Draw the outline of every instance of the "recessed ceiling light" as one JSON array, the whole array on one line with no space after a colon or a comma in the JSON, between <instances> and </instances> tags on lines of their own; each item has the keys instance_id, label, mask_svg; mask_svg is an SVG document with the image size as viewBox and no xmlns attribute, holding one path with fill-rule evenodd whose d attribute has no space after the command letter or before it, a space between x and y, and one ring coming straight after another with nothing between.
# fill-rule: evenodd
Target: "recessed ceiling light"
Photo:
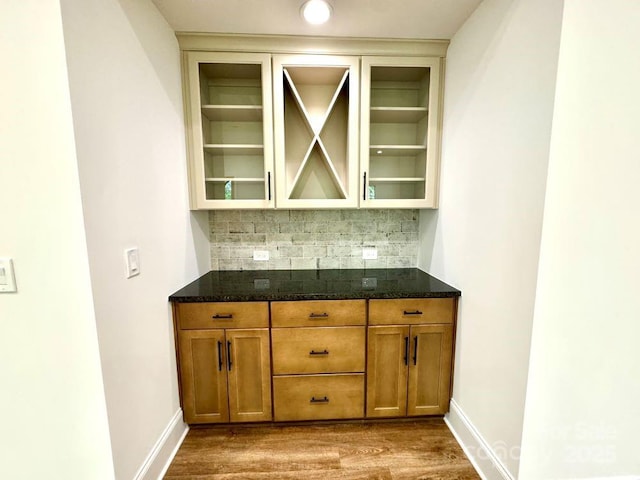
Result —
<instances>
[{"instance_id":1,"label":"recessed ceiling light","mask_svg":"<svg viewBox=\"0 0 640 480\"><path fill-rule=\"evenodd\" d=\"M310 0L303 4L301 9L301 13L304 19L309 23L315 25L319 25L328 21L332 13L330 5L324 0Z\"/></svg>"}]
</instances>

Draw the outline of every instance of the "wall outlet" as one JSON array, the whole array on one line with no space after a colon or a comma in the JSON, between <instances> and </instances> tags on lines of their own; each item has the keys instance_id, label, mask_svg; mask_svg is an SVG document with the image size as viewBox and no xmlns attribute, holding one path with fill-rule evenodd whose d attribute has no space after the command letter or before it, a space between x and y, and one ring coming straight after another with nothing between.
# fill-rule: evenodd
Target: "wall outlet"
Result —
<instances>
[{"instance_id":1,"label":"wall outlet","mask_svg":"<svg viewBox=\"0 0 640 480\"><path fill-rule=\"evenodd\" d=\"M374 247L364 247L363 249L362 258L366 260L372 260L377 259L377 249Z\"/></svg>"},{"instance_id":2,"label":"wall outlet","mask_svg":"<svg viewBox=\"0 0 640 480\"><path fill-rule=\"evenodd\" d=\"M253 260L256 261L268 261L269 259L269 251L261 250L255 250L253 253Z\"/></svg>"}]
</instances>

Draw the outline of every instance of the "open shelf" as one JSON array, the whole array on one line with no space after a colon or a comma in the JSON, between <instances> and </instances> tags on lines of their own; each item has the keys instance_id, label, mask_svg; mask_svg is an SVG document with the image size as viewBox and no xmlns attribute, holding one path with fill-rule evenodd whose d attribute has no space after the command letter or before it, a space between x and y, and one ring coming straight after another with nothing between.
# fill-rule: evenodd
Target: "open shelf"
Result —
<instances>
[{"instance_id":1,"label":"open shelf","mask_svg":"<svg viewBox=\"0 0 640 480\"><path fill-rule=\"evenodd\" d=\"M425 107L372 107L370 111L370 119L371 123L415 123L424 118L428 113L428 109Z\"/></svg>"},{"instance_id":2,"label":"open shelf","mask_svg":"<svg viewBox=\"0 0 640 480\"><path fill-rule=\"evenodd\" d=\"M258 155L262 154L264 149L263 145L246 145L224 144L205 144L203 147L204 151L208 153L222 155Z\"/></svg>"},{"instance_id":3,"label":"open shelf","mask_svg":"<svg viewBox=\"0 0 640 480\"><path fill-rule=\"evenodd\" d=\"M203 105L201 108L202 113L210 121L246 122L262 122L263 109L261 105Z\"/></svg>"}]
</instances>

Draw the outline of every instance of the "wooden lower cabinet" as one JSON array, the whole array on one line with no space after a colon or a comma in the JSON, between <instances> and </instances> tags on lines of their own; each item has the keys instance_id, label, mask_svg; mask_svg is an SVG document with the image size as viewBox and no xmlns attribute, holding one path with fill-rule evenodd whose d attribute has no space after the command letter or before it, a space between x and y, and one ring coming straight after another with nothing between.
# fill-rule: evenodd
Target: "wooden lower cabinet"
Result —
<instances>
[{"instance_id":1,"label":"wooden lower cabinet","mask_svg":"<svg viewBox=\"0 0 640 480\"><path fill-rule=\"evenodd\" d=\"M374 326L368 327L367 398L366 417L391 417L445 414L448 410L450 393L452 351L453 347L453 326L449 324L439 325L428 325Z\"/></svg>"},{"instance_id":2,"label":"wooden lower cabinet","mask_svg":"<svg viewBox=\"0 0 640 480\"><path fill-rule=\"evenodd\" d=\"M453 349L457 302L455 298L403 299L339 300L255 302L180 303L174 307L176 326L180 389L185 422L191 424L239 422L292 421L442 415L449 410Z\"/></svg>"},{"instance_id":3,"label":"wooden lower cabinet","mask_svg":"<svg viewBox=\"0 0 640 480\"><path fill-rule=\"evenodd\" d=\"M269 339L269 329L237 329L183 330L179 332L179 358L181 378L183 408L185 421L190 424L205 423L250 422L268 421L272 419L271 406L271 373Z\"/></svg>"}]
</instances>

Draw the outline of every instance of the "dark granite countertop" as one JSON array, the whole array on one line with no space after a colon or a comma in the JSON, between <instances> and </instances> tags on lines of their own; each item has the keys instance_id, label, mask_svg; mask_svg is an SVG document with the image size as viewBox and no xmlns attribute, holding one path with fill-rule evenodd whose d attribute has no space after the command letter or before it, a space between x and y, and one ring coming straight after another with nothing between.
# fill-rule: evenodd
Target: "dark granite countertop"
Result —
<instances>
[{"instance_id":1,"label":"dark granite countertop","mask_svg":"<svg viewBox=\"0 0 640 480\"><path fill-rule=\"evenodd\" d=\"M385 269L272 270L248 271L211 271L170 296L168 301L175 302L253 301L351 299L381 299L431 297L436 298L461 296L461 292L432 276L416 268Z\"/></svg>"}]
</instances>

